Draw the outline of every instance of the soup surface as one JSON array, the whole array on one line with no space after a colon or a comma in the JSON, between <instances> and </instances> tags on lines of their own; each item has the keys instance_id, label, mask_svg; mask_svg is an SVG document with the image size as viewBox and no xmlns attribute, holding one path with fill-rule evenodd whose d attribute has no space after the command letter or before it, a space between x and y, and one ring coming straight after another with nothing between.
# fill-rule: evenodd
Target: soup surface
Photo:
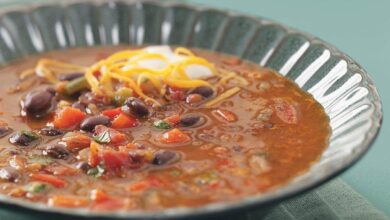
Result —
<instances>
[{"instance_id":1,"label":"soup surface","mask_svg":"<svg viewBox=\"0 0 390 220\"><path fill-rule=\"evenodd\" d=\"M272 190L306 171L320 156L327 145L330 131L328 118L320 104L290 81L268 69L225 55L201 50L155 46L148 49L137 49L120 46L115 47L83 48L52 52L14 62L0 70L0 193L29 201L45 203L51 206L73 208L86 208L99 211L128 210L157 210L172 207L194 207L216 202L230 201Z\"/></svg>"}]
</instances>

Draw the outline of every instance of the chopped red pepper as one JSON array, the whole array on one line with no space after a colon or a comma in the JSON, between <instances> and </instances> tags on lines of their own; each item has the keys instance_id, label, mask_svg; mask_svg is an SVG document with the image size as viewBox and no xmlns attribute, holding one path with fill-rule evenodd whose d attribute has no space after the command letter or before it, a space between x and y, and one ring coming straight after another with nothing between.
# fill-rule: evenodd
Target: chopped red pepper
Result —
<instances>
[{"instance_id":1,"label":"chopped red pepper","mask_svg":"<svg viewBox=\"0 0 390 220\"><path fill-rule=\"evenodd\" d=\"M175 125L179 123L180 121L180 116L177 114L170 116L164 119L164 121L165 121L173 125Z\"/></svg>"},{"instance_id":2,"label":"chopped red pepper","mask_svg":"<svg viewBox=\"0 0 390 220\"><path fill-rule=\"evenodd\" d=\"M73 128L79 125L82 120L86 117L85 113L76 108L69 107L65 107L56 113L55 118L53 122L54 127L61 129L66 129Z\"/></svg>"},{"instance_id":3,"label":"chopped red pepper","mask_svg":"<svg viewBox=\"0 0 390 220\"><path fill-rule=\"evenodd\" d=\"M218 110L213 110L213 113L217 115L217 117L220 117L225 120L229 122L233 122L237 120L237 116L232 112L227 110L216 109Z\"/></svg>"},{"instance_id":4,"label":"chopped red pepper","mask_svg":"<svg viewBox=\"0 0 390 220\"><path fill-rule=\"evenodd\" d=\"M124 199L113 197L104 192L100 190L92 190L91 193L91 198L94 202L93 206L92 204L92 209L99 210L114 210L119 209L124 207L125 203Z\"/></svg>"},{"instance_id":5,"label":"chopped red pepper","mask_svg":"<svg viewBox=\"0 0 390 220\"><path fill-rule=\"evenodd\" d=\"M127 191L132 192L138 192L143 191L149 188L154 187L164 187L166 184L163 183L159 178L152 176L149 177L141 181L136 182L127 187Z\"/></svg>"},{"instance_id":6,"label":"chopped red pepper","mask_svg":"<svg viewBox=\"0 0 390 220\"><path fill-rule=\"evenodd\" d=\"M189 136L178 129L176 128L175 128L171 130L165 133L164 133L160 136L160 140L161 142L166 144L175 143L180 143L187 142L191 139L190 138Z\"/></svg>"},{"instance_id":7,"label":"chopped red pepper","mask_svg":"<svg viewBox=\"0 0 390 220\"><path fill-rule=\"evenodd\" d=\"M53 164L44 168L44 170L54 175L59 176L71 176L75 175L79 173L79 170L63 165Z\"/></svg>"},{"instance_id":8,"label":"chopped red pepper","mask_svg":"<svg viewBox=\"0 0 390 220\"><path fill-rule=\"evenodd\" d=\"M33 180L45 182L50 184L56 187L60 188L65 187L67 183L63 180L57 177L52 175L42 174L30 174L30 178Z\"/></svg>"},{"instance_id":9,"label":"chopped red pepper","mask_svg":"<svg viewBox=\"0 0 390 220\"><path fill-rule=\"evenodd\" d=\"M121 129L134 127L138 125L137 119L134 118L125 114L121 113L112 121L111 127L114 128Z\"/></svg>"},{"instance_id":10,"label":"chopped red pepper","mask_svg":"<svg viewBox=\"0 0 390 220\"><path fill-rule=\"evenodd\" d=\"M102 111L102 113L105 117L106 116L112 120L116 119L114 118L116 117L121 113L122 113L121 109L119 106L118 108L110 109Z\"/></svg>"}]
</instances>

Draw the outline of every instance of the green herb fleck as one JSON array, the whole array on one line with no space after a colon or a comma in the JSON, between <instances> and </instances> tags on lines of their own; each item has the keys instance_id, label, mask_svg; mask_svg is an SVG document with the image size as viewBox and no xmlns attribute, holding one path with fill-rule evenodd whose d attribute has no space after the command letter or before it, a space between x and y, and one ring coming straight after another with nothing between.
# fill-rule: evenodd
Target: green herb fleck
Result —
<instances>
[{"instance_id":1,"label":"green herb fleck","mask_svg":"<svg viewBox=\"0 0 390 220\"><path fill-rule=\"evenodd\" d=\"M104 173L105 171L105 167L102 165L98 165L97 167L89 169L87 172L87 175L93 176L99 178L97 177L101 177Z\"/></svg>"},{"instance_id":2,"label":"green herb fleck","mask_svg":"<svg viewBox=\"0 0 390 220\"><path fill-rule=\"evenodd\" d=\"M29 138L33 140L35 140L39 138L39 137L40 136L35 133L31 131L26 130L22 130L24 131L21 131L21 134L28 137Z\"/></svg>"},{"instance_id":3,"label":"green herb fleck","mask_svg":"<svg viewBox=\"0 0 390 220\"><path fill-rule=\"evenodd\" d=\"M43 183L34 183L30 185L29 185L27 189L28 192L35 193L39 193L45 191L47 189L47 185Z\"/></svg>"},{"instance_id":4,"label":"green herb fleck","mask_svg":"<svg viewBox=\"0 0 390 220\"><path fill-rule=\"evenodd\" d=\"M93 137L95 141L101 144L106 144L110 142L111 141L110 136L110 134L108 130L107 130L102 133L98 135L94 136Z\"/></svg>"},{"instance_id":5,"label":"green herb fleck","mask_svg":"<svg viewBox=\"0 0 390 220\"><path fill-rule=\"evenodd\" d=\"M159 129L169 129L171 128L171 124L163 120L158 120L154 122L153 125L155 127Z\"/></svg>"}]
</instances>

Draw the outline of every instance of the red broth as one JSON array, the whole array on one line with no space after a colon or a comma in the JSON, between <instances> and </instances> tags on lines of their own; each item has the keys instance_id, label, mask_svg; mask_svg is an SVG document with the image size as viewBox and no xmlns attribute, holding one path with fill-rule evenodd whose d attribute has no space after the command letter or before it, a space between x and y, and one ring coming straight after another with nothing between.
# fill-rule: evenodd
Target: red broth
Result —
<instances>
[{"instance_id":1,"label":"red broth","mask_svg":"<svg viewBox=\"0 0 390 220\"><path fill-rule=\"evenodd\" d=\"M255 64L222 54L200 50L191 50L216 66L217 71L234 72L245 79L249 84L236 86L237 80L229 80L212 91L196 91L189 89L168 88L164 97L153 94L163 105L159 107L152 106L140 98L141 108L129 113L123 110L121 97L107 99L95 96L87 90L72 96L60 95L66 81L54 85L34 75L22 80L18 78L21 72L36 65L39 58L49 58L75 64L88 66L126 47L81 48L52 52L16 61L0 70L0 113L0 129L0 193L26 200L55 206L71 208L86 208L94 210L156 210L173 207L196 207L211 203L238 200L251 195L264 193L287 183L293 178L303 173L318 160L327 145L330 133L329 120L322 107L311 95L303 91L291 81L268 69L262 68ZM20 100L33 91L45 91L55 87L55 104L45 116L37 118L21 115ZM240 89L237 93L210 107L205 104L235 86ZM92 126L82 120L93 115L102 116L100 125ZM208 82L214 86L219 79L209 78ZM79 99L86 99L88 103L80 107ZM142 113L142 107L147 107L147 115ZM149 91L147 83L143 90ZM80 130L80 126L87 130Z\"/></svg>"}]
</instances>

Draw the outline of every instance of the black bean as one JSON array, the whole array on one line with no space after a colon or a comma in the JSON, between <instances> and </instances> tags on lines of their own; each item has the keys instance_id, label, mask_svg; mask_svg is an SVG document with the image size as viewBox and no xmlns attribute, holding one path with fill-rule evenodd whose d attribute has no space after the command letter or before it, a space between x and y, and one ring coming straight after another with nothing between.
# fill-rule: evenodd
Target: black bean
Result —
<instances>
[{"instance_id":1,"label":"black bean","mask_svg":"<svg viewBox=\"0 0 390 220\"><path fill-rule=\"evenodd\" d=\"M47 91L53 95L54 97L56 93L56 92L54 88L49 87L45 89L47 90L45 91Z\"/></svg>"},{"instance_id":2,"label":"black bean","mask_svg":"<svg viewBox=\"0 0 390 220\"><path fill-rule=\"evenodd\" d=\"M92 116L87 118L82 121L80 126L81 130L88 131L93 131L94 127L98 125L103 125L107 126L110 124L110 120L108 117L100 115L96 116Z\"/></svg>"},{"instance_id":3,"label":"black bean","mask_svg":"<svg viewBox=\"0 0 390 220\"><path fill-rule=\"evenodd\" d=\"M62 81L70 81L80 77L84 76L84 73L68 73L66 74L60 74L58 77L59 80Z\"/></svg>"},{"instance_id":4,"label":"black bean","mask_svg":"<svg viewBox=\"0 0 390 220\"><path fill-rule=\"evenodd\" d=\"M76 164L76 168L82 170L83 172L87 172L88 170L92 168L87 162L81 161L83 162L79 162Z\"/></svg>"},{"instance_id":5,"label":"black bean","mask_svg":"<svg viewBox=\"0 0 390 220\"><path fill-rule=\"evenodd\" d=\"M44 90L42 91L34 91L27 94L24 99L24 108L27 114L36 117L41 117L45 115L52 109L53 105L53 94L48 91Z\"/></svg>"},{"instance_id":6,"label":"black bean","mask_svg":"<svg viewBox=\"0 0 390 220\"><path fill-rule=\"evenodd\" d=\"M1 169L0 170L0 179L5 180L12 182L18 182L19 180L20 175L16 169L11 167L5 167Z\"/></svg>"},{"instance_id":7,"label":"black bean","mask_svg":"<svg viewBox=\"0 0 390 220\"><path fill-rule=\"evenodd\" d=\"M159 151L155 153L154 152L152 163L155 165L163 165L170 164L176 162L180 158L179 154L173 151Z\"/></svg>"},{"instance_id":8,"label":"black bean","mask_svg":"<svg viewBox=\"0 0 390 220\"><path fill-rule=\"evenodd\" d=\"M201 87L197 87L190 92L190 94L199 94L206 98L207 98L211 97L214 93L213 89L207 86L199 86Z\"/></svg>"},{"instance_id":9,"label":"black bean","mask_svg":"<svg viewBox=\"0 0 390 220\"><path fill-rule=\"evenodd\" d=\"M46 155L56 159L66 159L70 154L69 152L64 145L58 144L54 144L56 145L50 145L46 147L43 151L43 155Z\"/></svg>"},{"instance_id":10,"label":"black bean","mask_svg":"<svg viewBox=\"0 0 390 220\"><path fill-rule=\"evenodd\" d=\"M42 128L39 133L42 135L47 136L55 136L62 135L64 132L53 127L44 127L46 128Z\"/></svg>"},{"instance_id":11,"label":"black bean","mask_svg":"<svg viewBox=\"0 0 390 220\"><path fill-rule=\"evenodd\" d=\"M179 121L180 125L181 125L185 127L193 126L194 125L200 120L200 116L194 115L189 115L181 117L180 122Z\"/></svg>"},{"instance_id":12,"label":"black bean","mask_svg":"<svg viewBox=\"0 0 390 220\"><path fill-rule=\"evenodd\" d=\"M122 107L122 111L127 114L132 114L137 117L145 117L149 115L149 111L145 104L139 99L137 98L131 97L127 99Z\"/></svg>"},{"instance_id":13,"label":"black bean","mask_svg":"<svg viewBox=\"0 0 390 220\"><path fill-rule=\"evenodd\" d=\"M23 131L13 134L9 139L10 143L16 145L22 146L26 146L30 145L30 144L40 138L39 137L39 136L33 132L29 131Z\"/></svg>"},{"instance_id":14,"label":"black bean","mask_svg":"<svg viewBox=\"0 0 390 220\"><path fill-rule=\"evenodd\" d=\"M0 138L2 138L6 136L12 132L12 129L7 126L1 126L0 129Z\"/></svg>"}]
</instances>

